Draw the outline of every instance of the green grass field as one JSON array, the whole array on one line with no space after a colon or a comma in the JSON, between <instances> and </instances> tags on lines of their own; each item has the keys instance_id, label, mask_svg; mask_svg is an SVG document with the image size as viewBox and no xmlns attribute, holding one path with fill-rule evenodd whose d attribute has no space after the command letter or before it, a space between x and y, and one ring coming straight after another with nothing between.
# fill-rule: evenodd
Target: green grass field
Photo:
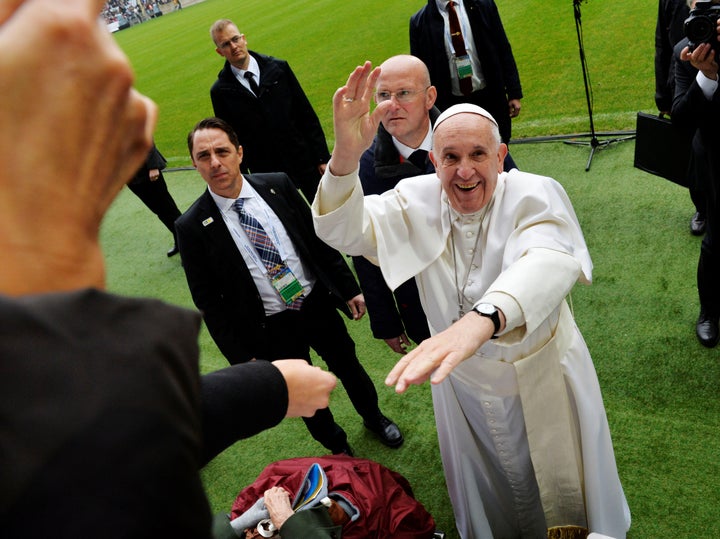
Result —
<instances>
[{"instance_id":1,"label":"green grass field","mask_svg":"<svg viewBox=\"0 0 720 539\"><path fill-rule=\"evenodd\" d=\"M717 513L720 506L720 351L703 349L694 338L694 325L698 309L694 274L701 241L687 232L692 206L685 189L632 168L633 140L604 147L596 153L589 173L584 171L590 148L556 142L512 145L513 155L521 168L557 178L568 191L581 222L595 264L593 286L577 286L571 297L575 316L592 353L600 379L614 441L620 473L633 514L632 539L720 538ZM369 58L374 64L393 54L407 52L408 18L424 1L379 2L294 1L269 5L258 1L208 0L114 35L135 66L138 87L161 106L156 141L173 168L188 165L185 135L197 120L212 113L208 91L222 64L209 39L208 28L215 19L227 16L237 22L253 49L289 60L320 117L332 145L330 98L354 66ZM514 138L588 132L588 119L571 1L497 0L520 69L525 95L521 116L514 124ZM585 49L594 93L595 128L599 132L633 129L637 110L653 111L653 41L656 1L591 0L582 4ZM377 381L382 408L403 427L407 443L397 451L383 447L366 432L341 387L333 394L332 409L359 456L374 459L404 474L448 538L457 538L442 476L428 387L414 388L400 397L380 384L396 358L384 344L371 338L367 320L348 324L368 373ZM179 260L164 257L172 239L160 222L126 189L114 204L104 224L102 239L108 262L109 290L127 295L150 296L193 307ZM286 420L276 428L234 445L205 469L203 475L213 511L228 510L237 492L273 460L323 452L298 420ZM193 170L166 174L172 194L183 210L202 192L205 184ZM203 372L227 364L204 329L200 340Z\"/></svg>"}]
</instances>

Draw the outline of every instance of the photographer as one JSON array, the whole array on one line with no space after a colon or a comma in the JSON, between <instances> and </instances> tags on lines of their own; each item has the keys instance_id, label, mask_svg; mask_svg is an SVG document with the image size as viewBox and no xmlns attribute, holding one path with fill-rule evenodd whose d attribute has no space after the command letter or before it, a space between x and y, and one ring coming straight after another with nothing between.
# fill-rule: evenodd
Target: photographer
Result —
<instances>
[{"instance_id":1,"label":"photographer","mask_svg":"<svg viewBox=\"0 0 720 539\"><path fill-rule=\"evenodd\" d=\"M702 345L711 348L718 344L718 321L720 314L720 252L717 245L719 200L718 195L718 182L720 178L720 154L716 151L720 145L720 134L717 127L720 123L720 95L717 91L718 83L718 58L720 26L718 22L720 6L714 2L690 1L692 11L685 26L687 37L676 45L674 52L676 57L675 90L672 112L673 121L682 126L694 129L693 148L696 175L706 194L706 232L702 242L697 274L697 282L700 304L700 311L696 326L697 337ZM703 36L702 30L709 30Z\"/></svg>"},{"instance_id":2,"label":"photographer","mask_svg":"<svg viewBox=\"0 0 720 539\"><path fill-rule=\"evenodd\" d=\"M676 59L673 53L675 45L684 38L684 23L689 15L690 8L688 0L659 0L655 39L655 101L660 115L670 115L674 93L675 79L675 67ZM688 191L695 210L689 224L689 230L692 235L699 236L703 235L705 231L705 200L704 195L693 174L694 167L691 162L687 173ZM686 133L689 143L693 134L693 129Z\"/></svg>"}]
</instances>

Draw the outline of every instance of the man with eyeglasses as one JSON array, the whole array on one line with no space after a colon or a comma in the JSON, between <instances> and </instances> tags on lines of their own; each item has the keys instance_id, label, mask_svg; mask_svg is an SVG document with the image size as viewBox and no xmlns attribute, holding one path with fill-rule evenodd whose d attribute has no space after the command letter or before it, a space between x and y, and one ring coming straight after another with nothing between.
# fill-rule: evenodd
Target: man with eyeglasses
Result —
<instances>
[{"instance_id":1,"label":"man with eyeglasses","mask_svg":"<svg viewBox=\"0 0 720 539\"><path fill-rule=\"evenodd\" d=\"M389 102L371 146L362 155L359 172L364 194L380 194L395 187L396 183L403 178L431 173L435 170L427 155L431 147L431 127L440 112L434 105L437 90L430 83L430 77L426 67L418 58L408 55L399 55L387 59L382 65L382 71L375 90L376 103ZM384 340L393 351L403 355L412 342L418 343L430 336L426 318L421 305L416 284L411 278L393 291L387 285L379 268L363 257L355 256L353 262L366 302L372 332L375 338Z\"/></svg>"},{"instance_id":2,"label":"man with eyeglasses","mask_svg":"<svg viewBox=\"0 0 720 539\"><path fill-rule=\"evenodd\" d=\"M225 63L210 91L214 115L228 122L237 134L245 155L242 165L242 173L283 172L289 175L298 189L311 201L330 155L324 133L318 118L289 64L283 60L248 50L246 37L230 19L220 19L211 26L210 33L218 54L225 58Z\"/></svg>"},{"instance_id":3,"label":"man with eyeglasses","mask_svg":"<svg viewBox=\"0 0 720 539\"><path fill-rule=\"evenodd\" d=\"M498 123L502 140L506 145L511 137L511 119L519 115L523 96L517 66L495 2L491 0L428 0L427 4L412 16L410 22L410 51L427 65L433 83L437 88L437 106L442 111L455 104L466 102L476 104L491 113ZM504 164L505 171L513 168L515 164L508 154Z\"/></svg>"}]
</instances>

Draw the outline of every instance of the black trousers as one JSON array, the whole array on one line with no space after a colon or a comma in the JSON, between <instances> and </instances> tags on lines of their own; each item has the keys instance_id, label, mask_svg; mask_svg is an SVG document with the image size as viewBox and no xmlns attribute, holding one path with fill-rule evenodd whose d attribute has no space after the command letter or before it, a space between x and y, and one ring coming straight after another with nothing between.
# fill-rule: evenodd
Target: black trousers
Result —
<instances>
[{"instance_id":1,"label":"black trousers","mask_svg":"<svg viewBox=\"0 0 720 539\"><path fill-rule=\"evenodd\" d=\"M174 200L169 192L162 173L162 171L156 181L149 181L132 182L128 184L129 189L155 214L171 233L176 245L174 222L181 214Z\"/></svg>"},{"instance_id":2,"label":"black trousers","mask_svg":"<svg viewBox=\"0 0 720 539\"><path fill-rule=\"evenodd\" d=\"M300 358L310 362L310 347L320 356L332 373L336 375L343 385L355 409L364 420L375 422L381 413L378 404L378 396L375 386L356 355L354 342L347 331L344 320L336 308L332 297L325 287L318 282L310 295L304 300L301 311L287 311L268 317L267 322L268 339L267 356L263 357L268 360ZM340 450L347 442L347 436L341 427L335 422L330 409L326 408L317 412L312 418L303 418L312 436L324 446L332 451Z\"/></svg>"},{"instance_id":3,"label":"black trousers","mask_svg":"<svg viewBox=\"0 0 720 539\"><path fill-rule=\"evenodd\" d=\"M720 317L720 180L720 176L709 175L708 180L703 186L706 206L705 216L706 220L706 230L702 241L697 273L697 280L699 297L701 309L708 315L712 317Z\"/></svg>"}]
</instances>

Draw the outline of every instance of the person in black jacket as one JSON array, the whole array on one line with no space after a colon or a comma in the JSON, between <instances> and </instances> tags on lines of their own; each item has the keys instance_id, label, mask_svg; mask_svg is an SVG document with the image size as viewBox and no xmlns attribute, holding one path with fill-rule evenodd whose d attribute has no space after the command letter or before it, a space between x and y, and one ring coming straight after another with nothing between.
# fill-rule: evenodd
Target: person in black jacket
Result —
<instances>
[{"instance_id":1,"label":"person in black jacket","mask_svg":"<svg viewBox=\"0 0 720 539\"><path fill-rule=\"evenodd\" d=\"M428 152L431 148L431 123L440 113L434 106L436 92L435 87L431 85L428 71L422 61L410 55L398 55L390 58L381 64L381 74L375 89L375 98L377 102L388 101L392 103L383 117L372 145L363 154L360 161L359 174L364 194L380 194L393 188L400 179L434 172L434 167L428 158ZM389 289L378 266L363 257L354 256L353 263L366 300L373 335L379 339L383 339L393 351L403 354L412 341L418 343L430 336L426 318L414 279L408 280L393 291Z\"/></svg>"},{"instance_id":2,"label":"person in black jacket","mask_svg":"<svg viewBox=\"0 0 720 539\"><path fill-rule=\"evenodd\" d=\"M14 88L0 102L0 150L0 189L3 193L0 227L13 233L0 235L4 256L0 269L0 533L6 539L102 537L106 539L211 538L211 514L198 469L231 442L277 424L286 415L308 415L327 405L336 377L301 360L233 366L200 378L198 359L199 313L151 299L125 298L104 291L106 278L99 228L108 208L151 150L157 107L132 88L132 70L125 56L97 19L105 0L18 0L0 8L0 49L4 81ZM262 400L267 401L252 414L229 413ZM21 37L38 46L29 49ZM38 100L26 98L31 88Z\"/></svg>"},{"instance_id":3,"label":"person in black jacket","mask_svg":"<svg viewBox=\"0 0 720 539\"><path fill-rule=\"evenodd\" d=\"M466 102L473 103L487 110L497 120L503 143L509 143L511 136L511 120L519 115L523 95L517 66L495 2L491 0L455 0L452 7L457 14L466 59L457 55L451 37L448 0L428 0L427 4L412 16L410 22L410 53L422 60L429 70L432 83L437 89L436 105L442 111L455 104ZM460 79L468 75L472 83L468 93L463 93ZM509 155L505 159L505 171L516 167Z\"/></svg>"},{"instance_id":4,"label":"person in black jacket","mask_svg":"<svg viewBox=\"0 0 720 539\"><path fill-rule=\"evenodd\" d=\"M245 153L242 165L242 173L275 172L286 172L308 200L312 201L320 179L330 156L325 136L318 118L287 61L248 50L246 38L232 21L222 18L213 24L210 31L217 53L227 59L210 91L214 115L228 122L236 133Z\"/></svg>"},{"instance_id":5,"label":"person in black jacket","mask_svg":"<svg viewBox=\"0 0 720 539\"><path fill-rule=\"evenodd\" d=\"M673 52L675 45L684 38L684 21L688 17L690 9L688 0L659 0L655 37L655 101L660 114L669 116L671 112L675 85L675 66L676 58ZM695 211L690 221L690 230L693 235L704 235L706 225L705 218L705 199L698 179L694 173L694 165L691 161L688 171L688 187L691 199L695 207Z\"/></svg>"},{"instance_id":6,"label":"person in black jacket","mask_svg":"<svg viewBox=\"0 0 720 539\"><path fill-rule=\"evenodd\" d=\"M181 213L167 187L162 171L166 168L167 162L154 143L144 163L128 184L128 188L157 216L173 236L173 246L167 252L168 257L175 256L178 252L174 223Z\"/></svg>"},{"instance_id":7,"label":"person in black jacket","mask_svg":"<svg viewBox=\"0 0 720 539\"><path fill-rule=\"evenodd\" d=\"M188 135L188 146L194 166L208 185L207 189L175 223L183 266L194 303L203 314L206 325L217 346L232 365L257 359L303 358L310 362L310 347L315 350L342 382L352 403L368 428L390 447L398 447L404 442L399 428L379 411L377 390L356 356L354 343L338 310L350 318L359 319L365 314L365 303L359 287L342 255L321 241L315 233L309 207L285 173L243 175L239 170L244 153L230 124L218 118L209 118L199 122ZM333 453L352 453L344 430L335 422L328 408L304 420L313 437ZM265 247L274 249L277 259L269 268L241 222L243 214L250 214L261 225Z\"/></svg>"},{"instance_id":8,"label":"person in black jacket","mask_svg":"<svg viewBox=\"0 0 720 539\"><path fill-rule=\"evenodd\" d=\"M720 48L720 43L702 43L690 52L687 38L678 43L675 48L676 59L675 92L672 111L673 123L695 130L692 145L697 177L701 180L706 197L706 231L702 241L697 273L697 283L700 307L700 311L696 324L696 335L702 345L711 348L716 346L719 340L720 298L720 247L718 243L720 208L720 155L717 150L720 146L720 94L717 90L719 70L717 52Z\"/></svg>"},{"instance_id":9,"label":"person in black jacket","mask_svg":"<svg viewBox=\"0 0 720 539\"><path fill-rule=\"evenodd\" d=\"M277 425L283 418L309 415L326 406L336 380L332 375L301 360L261 361L227 367L200 377L198 371L199 314L155 300L122 297L86 287L71 291L24 295L15 299L0 294L0 350L5 368L0 379L0 410L5 428L0 440L3 455L0 470L3 492L0 496L0 527L5 538L65 537L209 537L210 514L198 470L231 444ZM251 414L237 413L260 402L264 404ZM44 519L35 520L38 506L43 508ZM14 288L2 287L2 294L13 294Z\"/></svg>"},{"instance_id":10,"label":"person in black jacket","mask_svg":"<svg viewBox=\"0 0 720 539\"><path fill-rule=\"evenodd\" d=\"M673 101L675 82L674 57L673 50L675 45L685 37L684 30L684 22L690 12L687 0L658 0L658 13L655 34L655 100L659 113L670 115Z\"/></svg>"}]
</instances>

